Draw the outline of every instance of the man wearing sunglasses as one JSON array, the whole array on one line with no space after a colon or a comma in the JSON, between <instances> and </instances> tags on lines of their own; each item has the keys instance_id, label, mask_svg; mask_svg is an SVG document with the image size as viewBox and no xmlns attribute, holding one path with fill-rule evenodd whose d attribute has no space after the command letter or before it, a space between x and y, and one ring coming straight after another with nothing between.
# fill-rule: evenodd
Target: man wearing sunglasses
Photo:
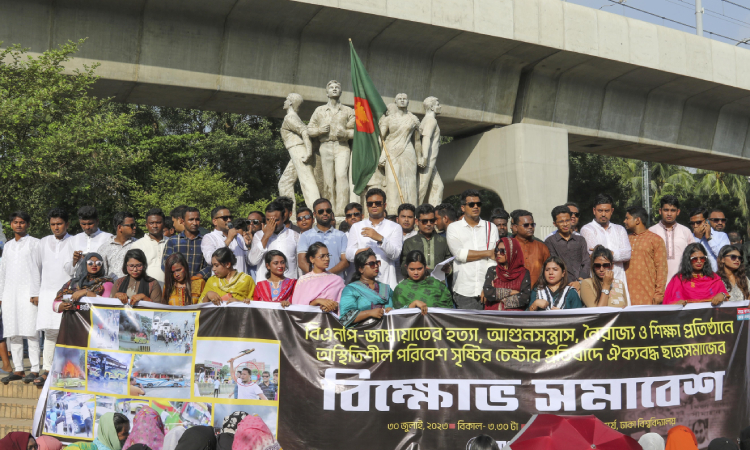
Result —
<instances>
[{"instance_id":1,"label":"man wearing sunglasses","mask_svg":"<svg viewBox=\"0 0 750 450\"><path fill-rule=\"evenodd\" d=\"M447 229L447 240L450 251L455 257L453 264L454 279L453 286L453 298L458 308L480 310L484 309L480 299L483 288L485 276L489 267L495 265L495 247L498 240L498 231L496 226L480 218L482 204L479 192L473 189L467 189L461 195L461 209L464 214L464 218L449 225Z\"/></svg>"},{"instance_id":2,"label":"man wearing sunglasses","mask_svg":"<svg viewBox=\"0 0 750 450\"><path fill-rule=\"evenodd\" d=\"M725 215L722 210L716 209L712 209L709 213L709 220L711 228L716 231L722 232L726 232L727 220Z\"/></svg>"},{"instance_id":3,"label":"man wearing sunglasses","mask_svg":"<svg viewBox=\"0 0 750 450\"><path fill-rule=\"evenodd\" d=\"M306 254L310 246L317 242L323 243L328 249L330 256L328 271L340 276L346 281L346 272L350 262L346 258L346 250L348 243L347 234L336 229L333 225L334 215L331 202L327 199L323 198L319 198L313 204L313 210L315 214L316 224L309 230L305 232L300 236L297 246L297 260L302 271L305 274L310 272L311 268L307 259Z\"/></svg>"},{"instance_id":4,"label":"man wearing sunglasses","mask_svg":"<svg viewBox=\"0 0 750 450\"><path fill-rule=\"evenodd\" d=\"M104 244L97 250L103 258L109 271L108 276L116 279L127 275L122 269L125 255L136 241L134 237L136 229L136 222L133 214L125 211L116 213L113 218L113 228L117 234Z\"/></svg>"},{"instance_id":5,"label":"man wearing sunglasses","mask_svg":"<svg viewBox=\"0 0 750 450\"><path fill-rule=\"evenodd\" d=\"M393 290L397 286L396 265L401 254L403 243L403 235L401 226L386 219L385 215L386 203L386 194L383 190L376 188L370 188L365 195L369 218L353 224L348 234L348 243L346 251L346 257L350 263L354 262L356 254L371 248L381 263L380 271L375 280L388 284Z\"/></svg>"},{"instance_id":6,"label":"man wearing sunglasses","mask_svg":"<svg viewBox=\"0 0 750 450\"><path fill-rule=\"evenodd\" d=\"M714 271L717 271L717 257L722 247L730 244L727 236L724 232L712 230L708 219L709 215L706 207L701 206L690 212L689 225L693 230L694 242L701 243L706 249L708 253L708 258Z\"/></svg>"},{"instance_id":7,"label":"man wearing sunglasses","mask_svg":"<svg viewBox=\"0 0 750 450\"><path fill-rule=\"evenodd\" d=\"M301 233L303 233L311 229L313 225L313 213L308 207L303 207L298 209L296 216L296 221Z\"/></svg>"},{"instance_id":8,"label":"man wearing sunglasses","mask_svg":"<svg viewBox=\"0 0 750 450\"><path fill-rule=\"evenodd\" d=\"M529 271L531 282L535 284L542 273L542 268L545 262L550 256L550 251L546 244L534 238L535 224L532 213L525 210L516 210L511 214L512 226L512 231L522 250L524 258L524 266Z\"/></svg>"},{"instance_id":9,"label":"man wearing sunglasses","mask_svg":"<svg viewBox=\"0 0 750 450\"><path fill-rule=\"evenodd\" d=\"M360 222L363 218L363 208L361 204L353 202L346 205L345 210L345 220L349 225L350 228L354 223Z\"/></svg>"},{"instance_id":10,"label":"man wearing sunglasses","mask_svg":"<svg viewBox=\"0 0 750 450\"><path fill-rule=\"evenodd\" d=\"M239 272L247 273L248 242L252 242L250 236L243 236L235 226L233 222L233 217L227 207L223 206L217 206L211 211L212 223L215 229L204 236L201 245L201 251L206 262L210 263L213 253L218 249L224 247L228 247L237 258L235 269Z\"/></svg>"},{"instance_id":11,"label":"man wearing sunglasses","mask_svg":"<svg viewBox=\"0 0 750 450\"><path fill-rule=\"evenodd\" d=\"M427 271L429 275L437 263L438 264L452 256L445 237L435 233L435 224L436 220L434 208L429 204L423 204L417 208L416 213L418 218L416 222L418 230L417 234L405 240L401 254L400 267L401 274L403 278L407 278L407 271L404 263L407 255L414 250L421 251L424 255L427 262ZM445 273L451 273L451 263L442 268Z\"/></svg>"},{"instance_id":12,"label":"man wearing sunglasses","mask_svg":"<svg viewBox=\"0 0 750 450\"><path fill-rule=\"evenodd\" d=\"M667 283L678 272L683 253L688 244L694 243L694 237L692 231L687 227L678 223L677 220L680 214L680 203L678 198L673 195L665 195L660 200L660 206L659 213L661 220L656 224L650 227L648 230L660 236L665 243L667 255L667 263L668 267L667 276Z\"/></svg>"},{"instance_id":13,"label":"man wearing sunglasses","mask_svg":"<svg viewBox=\"0 0 750 450\"><path fill-rule=\"evenodd\" d=\"M631 246L631 258L625 265L627 284L631 305L655 305L663 303L665 289L667 282L667 264L666 247L663 240L657 235L647 229L648 214L644 208L637 206L627 208L624 224L629 234L629 239Z\"/></svg>"},{"instance_id":14,"label":"man wearing sunglasses","mask_svg":"<svg viewBox=\"0 0 750 450\"><path fill-rule=\"evenodd\" d=\"M630 259L631 255L631 251L630 242L627 235L627 232L623 226L612 223L610 220L614 212L614 201L611 196L604 194L598 194L595 198L593 210L594 216L594 220L581 228L581 234L587 242L588 250L590 255L597 245L601 245L613 252L614 262L613 272L615 278L627 284L624 268L624 263Z\"/></svg>"}]
</instances>

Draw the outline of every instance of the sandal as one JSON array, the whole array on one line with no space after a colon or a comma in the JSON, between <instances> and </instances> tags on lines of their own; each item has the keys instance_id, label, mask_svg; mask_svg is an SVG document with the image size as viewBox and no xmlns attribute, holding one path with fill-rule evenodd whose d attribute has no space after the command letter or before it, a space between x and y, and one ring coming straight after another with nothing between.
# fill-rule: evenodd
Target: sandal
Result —
<instances>
[{"instance_id":1,"label":"sandal","mask_svg":"<svg viewBox=\"0 0 750 450\"><path fill-rule=\"evenodd\" d=\"M45 371L41 373L33 380L33 384L37 386L38 387L43 387L45 383L49 373L48 371Z\"/></svg>"},{"instance_id":2,"label":"sandal","mask_svg":"<svg viewBox=\"0 0 750 450\"><path fill-rule=\"evenodd\" d=\"M39 373L30 372L29 374L28 374L24 377L22 379L25 384L28 384L34 381L39 375Z\"/></svg>"},{"instance_id":3,"label":"sandal","mask_svg":"<svg viewBox=\"0 0 750 450\"><path fill-rule=\"evenodd\" d=\"M1 379L0 378L0 382L1 382L5 385L9 384L9 382L14 381L21 380L25 377L14 372L12 372L7 376Z\"/></svg>"}]
</instances>

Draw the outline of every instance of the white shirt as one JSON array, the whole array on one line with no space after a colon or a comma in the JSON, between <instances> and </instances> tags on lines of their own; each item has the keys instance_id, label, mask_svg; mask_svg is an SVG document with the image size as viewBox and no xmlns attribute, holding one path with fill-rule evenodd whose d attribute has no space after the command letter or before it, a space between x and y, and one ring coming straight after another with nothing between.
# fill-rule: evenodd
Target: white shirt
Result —
<instances>
[{"instance_id":1,"label":"white shirt","mask_svg":"<svg viewBox=\"0 0 750 450\"><path fill-rule=\"evenodd\" d=\"M238 379L237 381L238 391L238 399L251 399L256 400L260 399L260 394L263 393L260 387L256 384L252 383L244 384Z\"/></svg>"},{"instance_id":2,"label":"white shirt","mask_svg":"<svg viewBox=\"0 0 750 450\"><path fill-rule=\"evenodd\" d=\"M72 254L69 250L69 243L73 236L67 234L59 241L53 234L40 239L39 252L39 259L42 265L40 290L39 295L39 307L36 326L38 330L59 330L62 315L53 311L52 306L58 292L67 281L71 278L64 269L64 263L70 259Z\"/></svg>"},{"instance_id":3,"label":"white shirt","mask_svg":"<svg viewBox=\"0 0 750 450\"><path fill-rule=\"evenodd\" d=\"M710 235L712 239L708 240L704 237L700 240L694 236L694 241L697 243L701 243L706 249L708 253L707 257L710 262L714 272L718 271L717 258L721 248L726 245L730 245L730 242L726 233L712 230Z\"/></svg>"},{"instance_id":4,"label":"white shirt","mask_svg":"<svg viewBox=\"0 0 750 450\"><path fill-rule=\"evenodd\" d=\"M262 229L256 232L253 238L252 244L248 256L248 261L250 265L257 266L256 280L265 280L266 270L264 258L266 253L270 250L279 250L287 257L287 265L285 275L288 278L298 278L297 249L297 244L299 240L299 233L285 227L284 226L278 234L274 233L268 240L267 247L263 247L262 240L264 233Z\"/></svg>"},{"instance_id":5,"label":"white shirt","mask_svg":"<svg viewBox=\"0 0 750 450\"><path fill-rule=\"evenodd\" d=\"M672 277L678 273L683 253L688 244L695 242L694 235L690 229L683 225L676 223L671 228L667 228L661 221L649 228L650 231L660 236L665 242L667 253L667 266L668 264L667 285Z\"/></svg>"},{"instance_id":6,"label":"white shirt","mask_svg":"<svg viewBox=\"0 0 750 450\"><path fill-rule=\"evenodd\" d=\"M133 243L131 247L133 249L139 249L143 251L146 256L147 262L147 275L163 284L165 280L165 274L161 267L165 247L168 240L168 237L163 237L161 241L157 241L147 234L142 238Z\"/></svg>"},{"instance_id":7,"label":"white shirt","mask_svg":"<svg viewBox=\"0 0 750 450\"><path fill-rule=\"evenodd\" d=\"M610 222L606 230L595 220L590 223L585 225L581 230L581 235L586 239L589 254L593 253L593 249L598 245L601 245L612 251L614 259L613 270L615 278L622 281L627 288L627 282L624 267L624 262L629 261L631 257L631 248L626 229L622 226Z\"/></svg>"},{"instance_id":8,"label":"white shirt","mask_svg":"<svg viewBox=\"0 0 750 450\"><path fill-rule=\"evenodd\" d=\"M71 278L75 272L75 267L72 263L72 259L74 251L82 251L84 255L91 252L97 252L100 246L106 242L108 242L113 235L99 229L89 237L84 231L72 237L69 242L69 254L64 264L64 269Z\"/></svg>"},{"instance_id":9,"label":"white shirt","mask_svg":"<svg viewBox=\"0 0 750 450\"><path fill-rule=\"evenodd\" d=\"M446 238L450 251L455 257L453 264L454 282L453 288L454 292L466 297L479 297L482 291L486 274L488 268L497 264L493 258L485 258L469 262L467 260L469 250L482 251L494 249L499 238L497 227L493 224L481 219L474 228L468 224L465 218L449 225L446 232Z\"/></svg>"},{"instance_id":10,"label":"white shirt","mask_svg":"<svg viewBox=\"0 0 750 450\"><path fill-rule=\"evenodd\" d=\"M36 324L38 307L30 302L31 297L38 297L41 283L41 263L39 259L39 248L40 240L27 235L17 241L12 239L5 243L2 260L0 264L0 300L2 304L2 318L4 337L11 337L15 336L32 337L37 336Z\"/></svg>"},{"instance_id":11,"label":"white shirt","mask_svg":"<svg viewBox=\"0 0 750 450\"><path fill-rule=\"evenodd\" d=\"M400 260L401 258L400 256L396 259L395 266L397 280L399 283L403 281L404 277L401 272ZM413 230L407 234L403 235L402 246L405 241L410 238L416 235L418 232L416 225Z\"/></svg>"},{"instance_id":12,"label":"white shirt","mask_svg":"<svg viewBox=\"0 0 750 450\"><path fill-rule=\"evenodd\" d=\"M226 247L225 243L226 237L220 230L215 230L203 236L201 250L206 261L210 266L213 253L220 248ZM242 236L238 233L228 247L236 257L237 261L235 268L238 272L247 273L247 259L249 252Z\"/></svg>"},{"instance_id":13,"label":"white shirt","mask_svg":"<svg viewBox=\"0 0 750 450\"><path fill-rule=\"evenodd\" d=\"M214 382L214 389L219 389L220 387L220 382L217 378Z\"/></svg>"},{"instance_id":14,"label":"white shirt","mask_svg":"<svg viewBox=\"0 0 750 450\"><path fill-rule=\"evenodd\" d=\"M382 221L375 226L369 218L353 224L348 234L348 243L346 251L346 256L347 260L353 263L357 250L362 249L369 248L373 250L377 258L381 263L380 270L376 280L380 282L387 283L394 290L398 283L396 272L396 265L400 257L403 244L403 230L400 225L384 218ZM372 228L384 238L380 245L374 240L368 237L362 236L362 230L367 227Z\"/></svg>"}]
</instances>

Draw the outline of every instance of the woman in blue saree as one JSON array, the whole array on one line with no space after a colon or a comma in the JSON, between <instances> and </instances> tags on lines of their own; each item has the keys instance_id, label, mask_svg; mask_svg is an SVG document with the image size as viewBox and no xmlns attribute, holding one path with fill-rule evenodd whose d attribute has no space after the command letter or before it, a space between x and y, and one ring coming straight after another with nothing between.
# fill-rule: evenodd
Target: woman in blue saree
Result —
<instances>
[{"instance_id":1,"label":"woman in blue saree","mask_svg":"<svg viewBox=\"0 0 750 450\"><path fill-rule=\"evenodd\" d=\"M388 283L381 283L375 280L379 273L380 262L372 250L368 249L357 254L354 259L355 271L352 280L342 291L339 309L341 322L345 327L349 328L359 324L364 325L366 321L373 321L382 319L383 315L393 309L392 291Z\"/></svg>"}]
</instances>

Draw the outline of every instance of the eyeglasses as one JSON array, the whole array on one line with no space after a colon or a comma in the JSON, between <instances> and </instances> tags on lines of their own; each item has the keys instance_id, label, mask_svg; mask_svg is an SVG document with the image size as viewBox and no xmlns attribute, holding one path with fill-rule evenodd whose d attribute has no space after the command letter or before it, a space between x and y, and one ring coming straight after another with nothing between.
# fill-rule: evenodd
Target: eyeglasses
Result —
<instances>
[{"instance_id":1,"label":"eyeglasses","mask_svg":"<svg viewBox=\"0 0 750 450\"><path fill-rule=\"evenodd\" d=\"M228 215L224 216L219 216L215 217L215 219L219 219L225 221L229 221L233 220L233 216L231 215Z\"/></svg>"},{"instance_id":2,"label":"eyeglasses","mask_svg":"<svg viewBox=\"0 0 750 450\"><path fill-rule=\"evenodd\" d=\"M326 208L328 209L318 209L317 212L318 215L329 214L329 215L333 213L332 209L330 208Z\"/></svg>"},{"instance_id":3,"label":"eyeglasses","mask_svg":"<svg viewBox=\"0 0 750 450\"><path fill-rule=\"evenodd\" d=\"M571 212L571 217L580 217L580 212Z\"/></svg>"},{"instance_id":4,"label":"eyeglasses","mask_svg":"<svg viewBox=\"0 0 750 450\"><path fill-rule=\"evenodd\" d=\"M712 218L708 219L715 223L724 223L728 220L725 218Z\"/></svg>"},{"instance_id":5,"label":"eyeglasses","mask_svg":"<svg viewBox=\"0 0 750 450\"><path fill-rule=\"evenodd\" d=\"M696 262L701 262L705 263L707 259L707 257L705 256L702 256L698 257L691 257L690 260L691 263Z\"/></svg>"},{"instance_id":6,"label":"eyeglasses","mask_svg":"<svg viewBox=\"0 0 750 450\"><path fill-rule=\"evenodd\" d=\"M478 207L482 208L482 202L480 201L478 202L469 202L465 204L471 208Z\"/></svg>"},{"instance_id":7,"label":"eyeglasses","mask_svg":"<svg viewBox=\"0 0 750 450\"><path fill-rule=\"evenodd\" d=\"M381 261L377 260L379 261L373 261L367 262L364 264L368 266L371 268L375 268L380 266L381 265Z\"/></svg>"},{"instance_id":8,"label":"eyeglasses","mask_svg":"<svg viewBox=\"0 0 750 450\"><path fill-rule=\"evenodd\" d=\"M260 220L254 219L249 219L248 222L253 225L258 225L264 223Z\"/></svg>"},{"instance_id":9,"label":"eyeglasses","mask_svg":"<svg viewBox=\"0 0 750 450\"><path fill-rule=\"evenodd\" d=\"M331 254L327 254L318 255L315 257L322 259L329 259L331 258Z\"/></svg>"},{"instance_id":10,"label":"eyeglasses","mask_svg":"<svg viewBox=\"0 0 750 450\"><path fill-rule=\"evenodd\" d=\"M128 263L127 268L135 270L141 269L143 268L143 264L129 264Z\"/></svg>"},{"instance_id":11,"label":"eyeglasses","mask_svg":"<svg viewBox=\"0 0 750 450\"><path fill-rule=\"evenodd\" d=\"M345 214L345 216L348 220L348 218L356 217L360 217L362 214L359 212L355 212L353 213L349 213Z\"/></svg>"},{"instance_id":12,"label":"eyeglasses","mask_svg":"<svg viewBox=\"0 0 750 450\"><path fill-rule=\"evenodd\" d=\"M495 254L498 255L505 255L506 253L506 249L504 248L496 248L495 250Z\"/></svg>"},{"instance_id":13,"label":"eyeglasses","mask_svg":"<svg viewBox=\"0 0 750 450\"><path fill-rule=\"evenodd\" d=\"M436 219L432 218L434 219L420 219L421 224L423 225L432 224L436 223Z\"/></svg>"},{"instance_id":14,"label":"eyeglasses","mask_svg":"<svg viewBox=\"0 0 750 450\"><path fill-rule=\"evenodd\" d=\"M383 203L382 201L369 201L367 202L366 203L367 207L380 207L384 204Z\"/></svg>"},{"instance_id":15,"label":"eyeglasses","mask_svg":"<svg viewBox=\"0 0 750 450\"><path fill-rule=\"evenodd\" d=\"M611 263L607 263L599 264L601 263L597 263L593 264L594 269L600 269L602 268L607 269L611 269L612 265Z\"/></svg>"},{"instance_id":16,"label":"eyeglasses","mask_svg":"<svg viewBox=\"0 0 750 450\"><path fill-rule=\"evenodd\" d=\"M536 223L525 223L521 225L525 228L534 228L536 225Z\"/></svg>"},{"instance_id":17,"label":"eyeglasses","mask_svg":"<svg viewBox=\"0 0 750 450\"><path fill-rule=\"evenodd\" d=\"M89 260L88 262L87 260L87 266L91 267L98 266L96 267L101 267L103 266L103 262L101 261L93 261Z\"/></svg>"},{"instance_id":18,"label":"eyeglasses","mask_svg":"<svg viewBox=\"0 0 750 450\"><path fill-rule=\"evenodd\" d=\"M699 221L688 221L689 225L694 226L702 224L705 221L703 220Z\"/></svg>"},{"instance_id":19,"label":"eyeglasses","mask_svg":"<svg viewBox=\"0 0 750 450\"><path fill-rule=\"evenodd\" d=\"M309 214L303 214L305 215L297 216L297 219L296 219L298 222L304 220L308 220L312 219L312 216Z\"/></svg>"},{"instance_id":20,"label":"eyeglasses","mask_svg":"<svg viewBox=\"0 0 750 450\"><path fill-rule=\"evenodd\" d=\"M725 258L729 258L733 261L737 261L740 260L741 256L740 255L730 254L731 255L726 255Z\"/></svg>"},{"instance_id":21,"label":"eyeglasses","mask_svg":"<svg viewBox=\"0 0 750 450\"><path fill-rule=\"evenodd\" d=\"M123 224L125 223L121 224L124 227L132 227L130 228L135 229L137 225L135 224L137 223L127 224Z\"/></svg>"}]
</instances>

